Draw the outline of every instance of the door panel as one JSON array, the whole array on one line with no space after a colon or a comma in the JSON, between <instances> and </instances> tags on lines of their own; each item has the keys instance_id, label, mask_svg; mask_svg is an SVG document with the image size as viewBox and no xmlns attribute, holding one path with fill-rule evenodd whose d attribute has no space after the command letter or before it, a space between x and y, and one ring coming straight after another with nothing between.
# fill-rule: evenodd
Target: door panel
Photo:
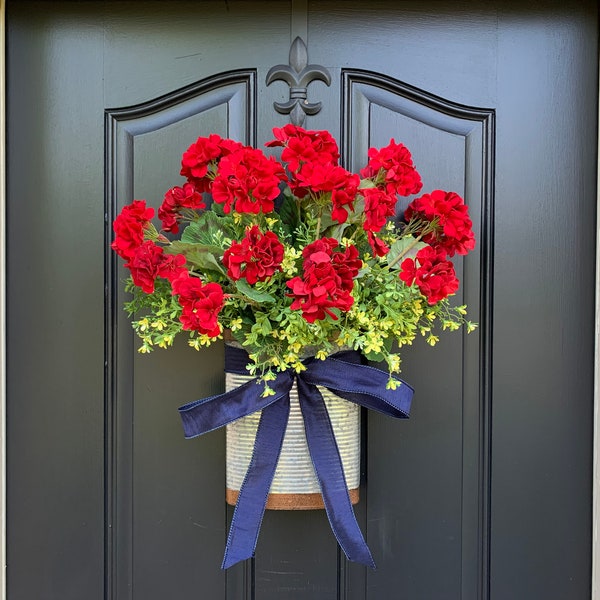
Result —
<instances>
[{"instance_id":1,"label":"door panel","mask_svg":"<svg viewBox=\"0 0 600 600\"><path fill-rule=\"evenodd\" d=\"M131 335L131 325L122 307L127 298L121 284L127 275L114 254L107 248L109 300L107 307L108 373L107 383L111 389L108 418L113 436L106 443L107 460L111 468L108 492L109 547L112 551L112 570L117 597L167 597L175 582L190 593L208 577L214 584L212 594L220 593L224 583L224 574L214 578L215 557L222 553L227 511L223 502L224 476L224 432L215 432L189 444L182 438L177 407L187 402L192 395L209 396L223 391L223 365L222 348L204 353L191 352L182 339L170 352L141 355L136 352L137 342ZM255 136L255 72L249 69L206 79L154 101L133 108L109 109L106 114L107 181L109 222L134 198L147 198L157 211L163 199L156 193L167 180L176 184L182 150L195 141L201 131L211 131L252 144ZM209 566L211 574L195 567L198 563ZM182 485L181 477L184 473L188 482Z\"/></svg>"},{"instance_id":2,"label":"door panel","mask_svg":"<svg viewBox=\"0 0 600 600\"><path fill-rule=\"evenodd\" d=\"M594 2L537 3L535 12L512 3L381 2L235 2L8 3L8 518L9 598L150 600L169 597L351 599L582 599L589 596L590 573L597 65L597 16ZM107 248L113 216L135 197L158 206L166 189L179 183L178 156L199 135L215 132L260 146L289 118L274 111L273 102L287 101L290 89L282 82L264 83L270 67L287 63L291 38L300 31L308 41L309 62L327 67L333 81L310 83L307 100L322 103L322 111L306 120L305 127L329 129L339 141L344 163L355 172L364 164L368 147L385 145L391 136L409 146L427 189L446 188L465 194L479 242L474 254L456 260L463 300L481 326L475 335L446 334L434 349L418 342L404 354L403 375L417 390L411 420L403 422L364 414L362 486L357 514L378 565L376 573L347 562L339 550L322 511L266 513L255 558L224 573L219 568L231 513L224 503L224 439L220 430L189 442L182 438L176 407L223 390L222 346L196 353L183 343L168 351L140 356L122 305L124 272ZM30 293L32 280L43 290L43 302Z\"/></svg>"},{"instance_id":3,"label":"door panel","mask_svg":"<svg viewBox=\"0 0 600 600\"><path fill-rule=\"evenodd\" d=\"M478 247L466 260L454 260L462 287L456 302L467 303L473 319L482 325L478 336L447 336L433 349L420 339L405 356L403 371L408 381L418 381L411 421L398 423L369 413L367 478L368 536L378 556L388 556L386 549L396 548L380 571L367 577L379 587L391 590L404 575L411 580L403 585L408 597L475 597L480 573L480 555L486 548L478 533L487 517L486 492L489 482L483 449L489 447L489 437L481 416L490 410L484 383L489 369L488 325L490 317L489 294L491 217L484 221L482 215L492 215L493 189L491 174L494 143L494 110L459 106L373 72L343 70L343 106L347 107L342 123L347 159L357 172L369 147L386 145L391 131L402 131L403 141L410 147L428 189L451 189L468 198ZM436 578L429 577L433 549L434 547Z\"/></svg>"}]
</instances>

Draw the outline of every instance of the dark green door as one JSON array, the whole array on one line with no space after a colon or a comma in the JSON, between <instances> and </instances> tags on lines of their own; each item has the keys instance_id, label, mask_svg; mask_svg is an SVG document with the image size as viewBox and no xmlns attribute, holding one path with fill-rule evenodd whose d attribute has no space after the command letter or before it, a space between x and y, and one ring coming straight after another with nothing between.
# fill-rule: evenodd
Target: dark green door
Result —
<instances>
[{"instance_id":1,"label":"dark green door","mask_svg":"<svg viewBox=\"0 0 600 600\"><path fill-rule=\"evenodd\" d=\"M308 599L507 600L583 600L590 595L595 231L598 70L596 5L593 1L536 2L533 9L516 2L246 2L40 2L8 1L8 596L10 600ZM446 188L465 194L479 239L476 252L456 264L478 333L447 335L434 350L419 343L406 352L402 375L417 388L411 421L398 422L373 414L365 415L362 498L356 511L379 568L375 573L345 562L322 511L266 514L255 559L224 573L219 570L230 514L224 503L224 432L184 442L176 407L223 389L222 347L196 353L182 344L171 351L140 356L122 308L122 273L107 250L111 220L122 205L140 197L157 207L165 190L176 183L180 153L198 136L214 132L261 145L290 118L272 107L290 96L286 82L265 83L270 67L288 63L290 43L299 34L307 43L309 61L329 71L331 84L316 80L308 86L307 101L323 103L319 113L306 117L305 127L330 130L340 143L345 163L355 171L365 162L367 147L385 145L391 137L408 145L429 189Z\"/></svg>"}]
</instances>

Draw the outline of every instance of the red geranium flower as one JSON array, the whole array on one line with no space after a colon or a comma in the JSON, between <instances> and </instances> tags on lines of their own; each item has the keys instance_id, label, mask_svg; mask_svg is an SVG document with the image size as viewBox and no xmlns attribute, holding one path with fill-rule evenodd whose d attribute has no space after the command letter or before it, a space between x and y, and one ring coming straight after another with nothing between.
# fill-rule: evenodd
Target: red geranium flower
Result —
<instances>
[{"instance_id":1,"label":"red geranium flower","mask_svg":"<svg viewBox=\"0 0 600 600\"><path fill-rule=\"evenodd\" d=\"M421 177L414 166L410 152L402 143L396 144L392 138L389 145L380 149L372 148L368 150L369 161L367 166L361 170L361 176L365 178L377 177L382 170L384 178L384 188L390 194L398 194L402 196L407 196L418 193L422 187Z\"/></svg>"},{"instance_id":2,"label":"red geranium flower","mask_svg":"<svg viewBox=\"0 0 600 600\"><path fill-rule=\"evenodd\" d=\"M280 160L287 163L289 170L294 173L299 171L304 163L337 164L339 157L339 151L334 138L326 131L310 131L289 123L282 128L273 128L276 139L266 143L267 147L284 146Z\"/></svg>"},{"instance_id":3,"label":"red geranium flower","mask_svg":"<svg viewBox=\"0 0 600 600\"><path fill-rule=\"evenodd\" d=\"M353 245L349 245L344 252L336 252L332 254L332 263L337 274L341 280L341 287L344 291L351 292L354 286L354 280L362 266L362 261L359 257L358 249Z\"/></svg>"},{"instance_id":4,"label":"red geranium flower","mask_svg":"<svg viewBox=\"0 0 600 600\"><path fill-rule=\"evenodd\" d=\"M180 174L188 179L188 181L193 182L198 191L205 192L210 190L211 176L209 167L215 164L220 158L243 146L238 142L222 138L216 134L212 134L208 137L199 137L184 153L182 157L182 165Z\"/></svg>"},{"instance_id":5,"label":"red geranium flower","mask_svg":"<svg viewBox=\"0 0 600 600\"><path fill-rule=\"evenodd\" d=\"M468 213L468 208L461 197L457 193L435 190L430 194L426 194L412 201L405 212L405 218L409 220L416 217L430 222L437 219L437 230L423 237L424 241L444 250L448 256L452 256L456 253L464 255L475 248L475 240L472 228L472 223Z\"/></svg>"},{"instance_id":6,"label":"red geranium flower","mask_svg":"<svg viewBox=\"0 0 600 600\"><path fill-rule=\"evenodd\" d=\"M224 213L230 213L232 208L239 213L268 213L274 211L274 200L280 193L279 182L286 180L286 176L283 168L275 159L266 157L261 150L245 147L221 159L218 172L212 185L213 200L220 204L224 204Z\"/></svg>"},{"instance_id":7,"label":"red geranium flower","mask_svg":"<svg viewBox=\"0 0 600 600\"><path fill-rule=\"evenodd\" d=\"M358 258L358 252L354 246L350 246L343 252L332 252L339 244L334 238L323 238L306 246L303 252L303 278L296 277L286 283L292 292L288 296L295 299L289 308L294 310L298 309L302 310L302 316L309 323L324 319L329 316L337 320L337 316L332 310L333 308L348 312L354 301L351 292L353 285L353 280L363 263Z\"/></svg>"},{"instance_id":8,"label":"red geranium flower","mask_svg":"<svg viewBox=\"0 0 600 600\"><path fill-rule=\"evenodd\" d=\"M132 204L124 206L121 212L116 218L113 223L113 229L116 235L111 247L120 256L125 259L129 259L144 240L144 231L149 225L151 220L154 215L154 209L146 206L145 200L134 200Z\"/></svg>"},{"instance_id":9,"label":"red geranium flower","mask_svg":"<svg viewBox=\"0 0 600 600\"><path fill-rule=\"evenodd\" d=\"M347 208L354 211L354 203L360 182L358 175L350 173L343 167L329 164L323 164L315 162L310 162L303 165L290 185L294 193L299 197L304 197L308 193L331 193L332 209L332 218L340 223L345 222L348 215Z\"/></svg>"},{"instance_id":10,"label":"red geranium flower","mask_svg":"<svg viewBox=\"0 0 600 600\"><path fill-rule=\"evenodd\" d=\"M390 194L379 188L368 188L361 190L365 203L364 209L365 221L363 226L366 231L377 232L386 224L387 218L395 215L395 210L397 199L395 194Z\"/></svg>"},{"instance_id":11,"label":"red geranium flower","mask_svg":"<svg viewBox=\"0 0 600 600\"><path fill-rule=\"evenodd\" d=\"M453 265L450 261L445 260L445 253L428 246L419 250L415 258L406 258L401 265L400 279L410 286L415 282L420 291L427 299L428 303L432 305L455 293L458 289L459 285Z\"/></svg>"},{"instance_id":12,"label":"red geranium flower","mask_svg":"<svg viewBox=\"0 0 600 600\"><path fill-rule=\"evenodd\" d=\"M245 278L249 284L253 285L258 281L265 281L277 271L281 271L281 264L284 254L284 246L273 232L260 233L259 227L255 225L246 231L245 238L239 243L234 241L229 249L224 252L223 263L228 270L228 276L235 280Z\"/></svg>"},{"instance_id":13,"label":"red geranium flower","mask_svg":"<svg viewBox=\"0 0 600 600\"><path fill-rule=\"evenodd\" d=\"M158 216L162 222L164 231L168 231L173 233L177 233L179 229L178 224L178 213L181 208L187 208L200 210L206 207L201 194L192 183L188 182L181 187L176 186L167 191L162 204L158 211Z\"/></svg>"},{"instance_id":14,"label":"red geranium flower","mask_svg":"<svg viewBox=\"0 0 600 600\"><path fill-rule=\"evenodd\" d=\"M198 332L214 338L221 333L221 328L218 322L218 315L223 306L223 289L216 283L203 284L199 278L191 276L185 271L172 281L173 294L178 296L178 300L183 309L180 319L184 329Z\"/></svg>"},{"instance_id":15,"label":"red geranium flower","mask_svg":"<svg viewBox=\"0 0 600 600\"><path fill-rule=\"evenodd\" d=\"M375 256L384 256L388 253L390 249L384 241L376 237L370 230L367 233L369 243L372 249Z\"/></svg>"},{"instance_id":16,"label":"red geranium flower","mask_svg":"<svg viewBox=\"0 0 600 600\"><path fill-rule=\"evenodd\" d=\"M156 278L160 276L165 278L170 279L181 272L186 261L184 255L165 255L162 247L156 245L153 241L147 240L138 247L125 265L130 271L134 284L141 288L147 294L153 293Z\"/></svg>"}]
</instances>

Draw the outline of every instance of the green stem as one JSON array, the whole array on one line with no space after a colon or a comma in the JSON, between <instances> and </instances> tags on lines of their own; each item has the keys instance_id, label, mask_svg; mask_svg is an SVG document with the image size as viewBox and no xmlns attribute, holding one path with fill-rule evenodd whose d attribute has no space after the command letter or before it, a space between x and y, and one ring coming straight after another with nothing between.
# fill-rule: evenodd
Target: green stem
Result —
<instances>
[{"instance_id":1,"label":"green stem","mask_svg":"<svg viewBox=\"0 0 600 600\"><path fill-rule=\"evenodd\" d=\"M413 242L402 252L390 263L388 264L388 268L392 268L395 265L420 241L424 234L424 232L423 232L416 238L415 238Z\"/></svg>"},{"instance_id":2,"label":"green stem","mask_svg":"<svg viewBox=\"0 0 600 600\"><path fill-rule=\"evenodd\" d=\"M348 239L348 241L352 242L359 229L358 230L358 226L355 226L355 228L352 234Z\"/></svg>"},{"instance_id":3,"label":"green stem","mask_svg":"<svg viewBox=\"0 0 600 600\"><path fill-rule=\"evenodd\" d=\"M230 293L228 293L223 296L226 298L232 298L241 300L246 303L253 306L260 306L260 303L247 297L247 296L240 294Z\"/></svg>"}]
</instances>

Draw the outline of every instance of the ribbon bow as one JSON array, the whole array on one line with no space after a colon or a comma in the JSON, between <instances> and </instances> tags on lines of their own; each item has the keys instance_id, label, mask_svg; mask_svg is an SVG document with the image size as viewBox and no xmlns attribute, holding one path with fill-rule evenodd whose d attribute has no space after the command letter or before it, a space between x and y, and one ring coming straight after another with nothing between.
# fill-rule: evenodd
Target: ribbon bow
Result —
<instances>
[{"instance_id":1,"label":"ribbon bow","mask_svg":"<svg viewBox=\"0 0 600 600\"><path fill-rule=\"evenodd\" d=\"M262 410L251 460L239 494L228 537L222 570L254 555L267 498L279 457L290 410L289 391L297 380L299 401L303 417L307 442L323 498L326 511L333 533L348 559L375 568L372 556L358 525L349 497L340 456L325 403L317 386L325 387L344 399L396 418L408 418L414 389L404 382L395 390L386 389L388 373L360 363L360 353L346 350L329 357L323 361L311 358L303 361L307 369L300 373L286 371L278 373L275 380L269 383L276 394L262 398L263 386L255 378L233 390L184 405L179 410L187 439L212 431L258 410ZM225 368L227 372L246 374L247 352L226 345Z\"/></svg>"}]
</instances>

